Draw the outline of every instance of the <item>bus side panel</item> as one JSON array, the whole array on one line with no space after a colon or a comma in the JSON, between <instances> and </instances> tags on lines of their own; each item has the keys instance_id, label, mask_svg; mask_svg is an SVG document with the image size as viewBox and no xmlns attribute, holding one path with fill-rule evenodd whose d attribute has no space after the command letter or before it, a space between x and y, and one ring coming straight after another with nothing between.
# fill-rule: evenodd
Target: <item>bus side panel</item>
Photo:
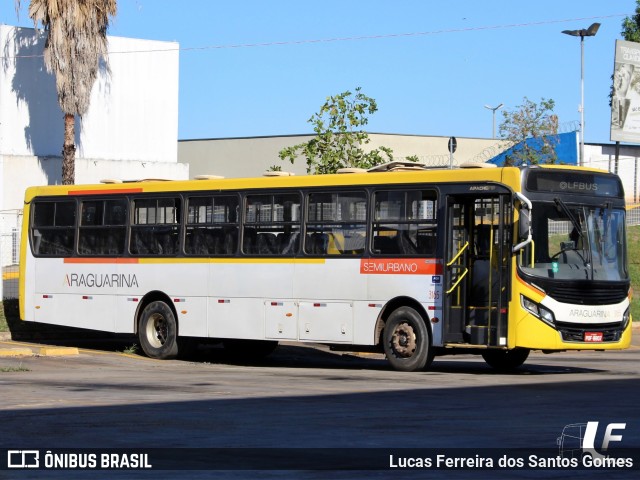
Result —
<instances>
[{"instance_id":1,"label":"bus side panel","mask_svg":"<svg viewBox=\"0 0 640 480\"><path fill-rule=\"evenodd\" d=\"M372 301L366 300L362 301L354 302L353 313L354 311L353 339L353 343L357 345L374 345L378 342L375 336L375 330L378 318L384 305L383 301Z\"/></svg>"},{"instance_id":2,"label":"bus side panel","mask_svg":"<svg viewBox=\"0 0 640 480\"><path fill-rule=\"evenodd\" d=\"M20 281L20 315L22 320L29 321L35 321L35 305L34 301L36 300L35 293L35 260L31 252L30 248L24 246L27 237L23 236L23 249L21 257L19 283ZM24 230L23 235L25 235Z\"/></svg>"},{"instance_id":3,"label":"bus side panel","mask_svg":"<svg viewBox=\"0 0 640 480\"><path fill-rule=\"evenodd\" d=\"M56 324L95 330L114 331L113 299L117 291L117 285L120 277L116 273L112 273L113 269L98 268L90 264L67 263L61 258L39 258L33 271L34 287L32 298L34 302L34 320L41 323Z\"/></svg>"},{"instance_id":4,"label":"bus side panel","mask_svg":"<svg viewBox=\"0 0 640 480\"><path fill-rule=\"evenodd\" d=\"M337 343L360 343L355 338L365 337L367 344L371 344L375 325L373 313L363 321L367 326L371 324L370 331L363 333L360 327L358 333L354 334L354 322L357 326L361 321L355 317L355 304L359 301L367 301L367 279L359 273L360 260L351 258L328 258L316 263L296 263L293 296L299 301L298 318L298 328L300 340Z\"/></svg>"},{"instance_id":5,"label":"bus side panel","mask_svg":"<svg viewBox=\"0 0 640 480\"><path fill-rule=\"evenodd\" d=\"M235 338L262 339L266 338L265 327L265 307L273 302L278 303L292 298L295 265L293 259L279 260L259 259L244 261L214 261L211 265L211 286L209 290L208 311L208 336L214 338Z\"/></svg>"},{"instance_id":6,"label":"bus side panel","mask_svg":"<svg viewBox=\"0 0 640 480\"><path fill-rule=\"evenodd\" d=\"M118 271L122 279L119 291L116 331L132 333L135 328L135 316L139 303L146 294L156 291L167 295L176 311L180 336L190 336L207 337L207 303L206 298L209 280L209 261L190 262L156 259L138 259L138 263L118 263Z\"/></svg>"},{"instance_id":7,"label":"bus side panel","mask_svg":"<svg viewBox=\"0 0 640 480\"><path fill-rule=\"evenodd\" d=\"M366 269L369 273L362 275L368 277L368 298L372 304L383 306L392 299L400 297L405 297L416 301L421 304L428 317L427 321L431 323L433 336L432 343L436 345L442 345L442 322L433 323L434 318L442 319L442 301L443 297L442 270L441 264L430 259L364 259L361 271ZM403 273L388 273L398 271Z\"/></svg>"},{"instance_id":8,"label":"bus side panel","mask_svg":"<svg viewBox=\"0 0 640 480\"><path fill-rule=\"evenodd\" d=\"M208 309L209 313L208 326L208 336L213 338L265 339L264 322L264 313L263 300L259 298L239 297L214 296L208 299Z\"/></svg>"}]
</instances>

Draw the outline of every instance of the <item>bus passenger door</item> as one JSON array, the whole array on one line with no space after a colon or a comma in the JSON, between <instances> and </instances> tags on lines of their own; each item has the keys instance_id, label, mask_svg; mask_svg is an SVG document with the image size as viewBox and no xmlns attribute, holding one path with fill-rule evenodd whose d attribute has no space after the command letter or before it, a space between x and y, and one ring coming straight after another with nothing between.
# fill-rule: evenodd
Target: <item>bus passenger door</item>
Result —
<instances>
[{"instance_id":1,"label":"bus passenger door","mask_svg":"<svg viewBox=\"0 0 640 480\"><path fill-rule=\"evenodd\" d=\"M508 283L509 279L511 206L508 195L488 196L447 196L445 266L444 339L445 343L497 346L506 345L507 325Z\"/></svg>"}]
</instances>

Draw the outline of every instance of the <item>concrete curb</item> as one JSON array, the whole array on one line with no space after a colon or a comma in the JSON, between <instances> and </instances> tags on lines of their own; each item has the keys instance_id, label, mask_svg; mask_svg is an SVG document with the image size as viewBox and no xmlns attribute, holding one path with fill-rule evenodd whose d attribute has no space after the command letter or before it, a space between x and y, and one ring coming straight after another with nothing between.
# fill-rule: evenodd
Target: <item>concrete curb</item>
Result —
<instances>
[{"instance_id":1,"label":"concrete curb","mask_svg":"<svg viewBox=\"0 0 640 480\"><path fill-rule=\"evenodd\" d=\"M58 347L52 346L54 347L40 347L38 351L38 355L43 356L62 356L79 355L79 350L75 347Z\"/></svg>"},{"instance_id":2,"label":"concrete curb","mask_svg":"<svg viewBox=\"0 0 640 480\"><path fill-rule=\"evenodd\" d=\"M33 355L32 349L26 348L0 348L0 357L4 357L25 356L29 356Z\"/></svg>"}]
</instances>

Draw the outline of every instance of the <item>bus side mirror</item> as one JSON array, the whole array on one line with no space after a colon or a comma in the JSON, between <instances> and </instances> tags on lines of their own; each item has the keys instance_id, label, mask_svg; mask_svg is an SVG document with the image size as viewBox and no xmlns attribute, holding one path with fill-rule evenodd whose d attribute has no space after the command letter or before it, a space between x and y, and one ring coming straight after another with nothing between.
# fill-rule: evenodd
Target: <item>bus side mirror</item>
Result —
<instances>
[{"instance_id":1,"label":"bus side mirror","mask_svg":"<svg viewBox=\"0 0 640 480\"><path fill-rule=\"evenodd\" d=\"M514 193L519 201L520 200L521 205L519 210L518 233L518 239L519 243L513 247L512 252L516 253L527 245L532 242L531 222L532 204L530 200L522 194L518 192Z\"/></svg>"},{"instance_id":2,"label":"bus side mirror","mask_svg":"<svg viewBox=\"0 0 640 480\"><path fill-rule=\"evenodd\" d=\"M526 240L531 234L531 210L525 209L523 205L519 212L518 233L518 240L521 241Z\"/></svg>"}]
</instances>

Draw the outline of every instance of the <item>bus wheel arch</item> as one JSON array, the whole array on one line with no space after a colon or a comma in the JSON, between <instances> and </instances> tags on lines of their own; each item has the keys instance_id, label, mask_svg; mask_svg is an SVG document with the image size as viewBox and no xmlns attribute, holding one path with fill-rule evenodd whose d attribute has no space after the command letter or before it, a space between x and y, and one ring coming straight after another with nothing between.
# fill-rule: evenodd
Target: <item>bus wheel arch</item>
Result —
<instances>
[{"instance_id":1,"label":"bus wheel arch","mask_svg":"<svg viewBox=\"0 0 640 480\"><path fill-rule=\"evenodd\" d=\"M151 358L162 359L172 359L178 355L178 317L172 302L164 293L155 291L147 294L143 299L136 312L136 332L144 353Z\"/></svg>"},{"instance_id":2,"label":"bus wheel arch","mask_svg":"<svg viewBox=\"0 0 640 480\"><path fill-rule=\"evenodd\" d=\"M413 371L427 369L433 360L432 333L428 315L420 303L408 297L397 297L386 304L381 313L376 326L377 339L392 367L397 370L406 371Z\"/></svg>"}]
</instances>

